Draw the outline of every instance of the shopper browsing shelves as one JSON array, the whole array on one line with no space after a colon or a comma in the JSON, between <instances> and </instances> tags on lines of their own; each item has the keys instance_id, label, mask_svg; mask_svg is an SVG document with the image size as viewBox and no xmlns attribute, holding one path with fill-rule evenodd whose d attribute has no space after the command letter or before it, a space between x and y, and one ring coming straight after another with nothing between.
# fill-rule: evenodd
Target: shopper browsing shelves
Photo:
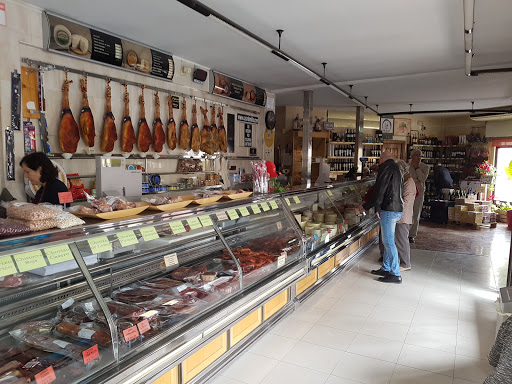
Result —
<instances>
[{"instance_id":1,"label":"shopper browsing shelves","mask_svg":"<svg viewBox=\"0 0 512 384\"><path fill-rule=\"evenodd\" d=\"M411 159L409 162L409 171L418 189L419 193L414 202L413 221L409 234L409 241L413 243L418 232L419 222L424 199L425 187L425 182L429 173L429 166L421 161L422 153L418 148L411 151Z\"/></svg>"}]
</instances>

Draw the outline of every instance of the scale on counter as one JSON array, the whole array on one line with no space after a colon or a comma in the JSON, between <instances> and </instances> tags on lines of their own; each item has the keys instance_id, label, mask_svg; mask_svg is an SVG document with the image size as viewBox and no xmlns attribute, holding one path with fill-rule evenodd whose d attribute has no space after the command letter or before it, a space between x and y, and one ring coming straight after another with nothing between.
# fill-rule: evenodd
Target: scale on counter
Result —
<instances>
[{"instance_id":1,"label":"scale on counter","mask_svg":"<svg viewBox=\"0 0 512 384\"><path fill-rule=\"evenodd\" d=\"M126 159L123 157L101 156L96 156L96 188L98 197L111 196L120 196L124 197L129 201L140 201L142 194L142 170L126 170Z\"/></svg>"}]
</instances>

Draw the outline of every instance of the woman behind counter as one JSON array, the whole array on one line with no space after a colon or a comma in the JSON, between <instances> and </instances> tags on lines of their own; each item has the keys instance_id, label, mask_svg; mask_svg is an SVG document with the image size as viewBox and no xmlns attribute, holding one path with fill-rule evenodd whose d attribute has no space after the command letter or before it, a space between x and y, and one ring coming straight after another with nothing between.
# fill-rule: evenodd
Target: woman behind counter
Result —
<instances>
[{"instance_id":1,"label":"woman behind counter","mask_svg":"<svg viewBox=\"0 0 512 384\"><path fill-rule=\"evenodd\" d=\"M57 169L48 157L43 152L36 152L26 156L19 162L24 171L24 177L29 179L34 186L41 186L38 190L34 199L33 202L37 204L45 202L57 205L60 204L59 201L58 193L63 192L68 192L68 189L64 183L57 179L58 173Z\"/></svg>"}]
</instances>

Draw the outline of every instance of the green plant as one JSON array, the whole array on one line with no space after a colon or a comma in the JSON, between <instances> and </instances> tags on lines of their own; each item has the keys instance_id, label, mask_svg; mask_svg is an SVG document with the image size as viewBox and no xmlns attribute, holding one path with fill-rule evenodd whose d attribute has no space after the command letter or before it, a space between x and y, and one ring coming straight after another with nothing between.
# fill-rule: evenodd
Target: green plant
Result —
<instances>
[{"instance_id":1,"label":"green plant","mask_svg":"<svg viewBox=\"0 0 512 384\"><path fill-rule=\"evenodd\" d=\"M285 185L287 186L282 186L279 182L275 182L274 187L274 192L276 193L280 193L285 192L289 189L291 188L290 184Z\"/></svg>"},{"instance_id":2,"label":"green plant","mask_svg":"<svg viewBox=\"0 0 512 384\"><path fill-rule=\"evenodd\" d=\"M508 178L508 179L512 180L512 161L511 161L508 166L505 167L505 172Z\"/></svg>"},{"instance_id":3,"label":"green plant","mask_svg":"<svg viewBox=\"0 0 512 384\"><path fill-rule=\"evenodd\" d=\"M495 212L512 210L512 206L511 203L507 202L501 202L497 201L495 205L492 206L492 210Z\"/></svg>"}]
</instances>

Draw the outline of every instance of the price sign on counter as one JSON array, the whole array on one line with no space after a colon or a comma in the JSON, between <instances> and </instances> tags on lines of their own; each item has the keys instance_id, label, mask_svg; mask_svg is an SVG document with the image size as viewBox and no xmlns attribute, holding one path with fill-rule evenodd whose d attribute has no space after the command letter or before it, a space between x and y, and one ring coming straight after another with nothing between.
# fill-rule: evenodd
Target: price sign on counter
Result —
<instances>
[{"instance_id":1,"label":"price sign on counter","mask_svg":"<svg viewBox=\"0 0 512 384\"><path fill-rule=\"evenodd\" d=\"M48 260L51 265L56 264L67 261L74 260L73 255L68 245L66 244L64 245L46 248L45 247L44 252Z\"/></svg>"},{"instance_id":2,"label":"price sign on counter","mask_svg":"<svg viewBox=\"0 0 512 384\"><path fill-rule=\"evenodd\" d=\"M143 228L139 229L140 232L145 242L150 241L155 239L159 239L159 236L155 228L156 227L145 227L147 228Z\"/></svg>"},{"instance_id":3,"label":"price sign on counter","mask_svg":"<svg viewBox=\"0 0 512 384\"><path fill-rule=\"evenodd\" d=\"M283 256L283 253L282 255L278 257L278 261L277 268L280 268L285 265L286 259L286 252Z\"/></svg>"},{"instance_id":4,"label":"price sign on counter","mask_svg":"<svg viewBox=\"0 0 512 384\"><path fill-rule=\"evenodd\" d=\"M147 319L145 319L137 324L138 329L141 335L150 330L151 329L149 323Z\"/></svg>"},{"instance_id":5,"label":"price sign on counter","mask_svg":"<svg viewBox=\"0 0 512 384\"><path fill-rule=\"evenodd\" d=\"M173 233L173 234L177 234L181 233L186 232L186 231L181 221L175 221L177 222L173 222L169 223L171 229Z\"/></svg>"},{"instance_id":6,"label":"price sign on counter","mask_svg":"<svg viewBox=\"0 0 512 384\"><path fill-rule=\"evenodd\" d=\"M165 267L170 267L176 265L178 265L178 261L177 254L175 253L171 253L173 254L165 255L164 258Z\"/></svg>"},{"instance_id":7,"label":"price sign on counter","mask_svg":"<svg viewBox=\"0 0 512 384\"><path fill-rule=\"evenodd\" d=\"M270 202L270 205L273 210L276 209L278 209L278 204L277 206L276 200L275 202L274 200Z\"/></svg>"},{"instance_id":8,"label":"price sign on counter","mask_svg":"<svg viewBox=\"0 0 512 384\"><path fill-rule=\"evenodd\" d=\"M231 220L235 220L239 218L239 217L235 209L231 209L227 211L227 213L229 217Z\"/></svg>"},{"instance_id":9,"label":"price sign on counter","mask_svg":"<svg viewBox=\"0 0 512 384\"><path fill-rule=\"evenodd\" d=\"M136 325L135 325L123 331L123 335L126 342L128 342L137 338L139 335L138 329Z\"/></svg>"},{"instance_id":10,"label":"price sign on counter","mask_svg":"<svg viewBox=\"0 0 512 384\"><path fill-rule=\"evenodd\" d=\"M328 189L327 194L332 197L333 195L332 191L330 189L329 191Z\"/></svg>"},{"instance_id":11,"label":"price sign on counter","mask_svg":"<svg viewBox=\"0 0 512 384\"><path fill-rule=\"evenodd\" d=\"M102 236L104 237L93 238L88 240L88 243L90 247L92 253L99 253L109 251L113 250L112 249L111 244L106 236Z\"/></svg>"},{"instance_id":12,"label":"price sign on counter","mask_svg":"<svg viewBox=\"0 0 512 384\"><path fill-rule=\"evenodd\" d=\"M186 220L191 230L193 230L197 229L202 228L202 227L201 223L197 217L194 218Z\"/></svg>"},{"instance_id":13,"label":"price sign on counter","mask_svg":"<svg viewBox=\"0 0 512 384\"><path fill-rule=\"evenodd\" d=\"M59 192L58 195L59 203L62 204L71 203L73 202L72 193L70 192Z\"/></svg>"},{"instance_id":14,"label":"price sign on counter","mask_svg":"<svg viewBox=\"0 0 512 384\"><path fill-rule=\"evenodd\" d=\"M285 198L285 201L288 206L292 205L291 204L290 200L288 199L290 198Z\"/></svg>"},{"instance_id":15,"label":"price sign on counter","mask_svg":"<svg viewBox=\"0 0 512 384\"><path fill-rule=\"evenodd\" d=\"M11 257L12 256L3 256L5 257L0 257L0 277L18 273L15 265Z\"/></svg>"},{"instance_id":16,"label":"price sign on counter","mask_svg":"<svg viewBox=\"0 0 512 384\"><path fill-rule=\"evenodd\" d=\"M216 214L218 222L219 221L229 220L228 219L228 217L225 212L220 212Z\"/></svg>"},{"instance_id":17,"label":"price sign on counter","mask_svg":"<svg viewBox=\"0 0 512 384\"><path fill-rule=\"evenodd\" d=\"M209 216L200 216L199 219L201 223L203 226L204 227L212 226L213 224Z\"/></svg>"},{"instance_id":18,"label":"price sign on counter","mask_svg":"<svg viewBox=\"0 0 512 384\"><path fill-rule=\"evenodd\" d=\"M83 352L83 360L86 365L92 361L93 361L99 358L99 352L98 347L99 346L95 345L94 346L88 349Z\"/></svg>"},{"instance_id":19,"label":"price sign on counter","mask_svg":"<svg viewBox=\"0 0 512 384\"><path fill-rule=\"evenodd\" d=\"M282 229L282 225L281 221L279 221L275 224L277 225L277 229L280 230Z\"/></svg>"},{"instance_id":20,"label":"price sign on counter","mask_svg":"<svg viewBox=\"0 0 512 384\"><path fill-rule=\"evenodd\" d=\"M261 211L258 205L256 204L252 205L251 204L251 208L254 214L259 214Z\"/></svg>"},{"instance_id":21,"label":"price sign on counter","mask_svg":"<svg viewBox=\"0 0 512 384\"><path fill-rule=\"evenodd\" d=\"M293 199L296 204L299 204L300 202L300 200L298 196L294 196Z\"/></svg>"},{"instance_id":22,"label":"price sign on counter","mask_svg":"<svg viewBox=\"0 0 512 384\"><path fill-rule=\"evenodd\" d=\"M269 211L270 209L269 205L265 202L261 203L260 203L262 208L264 212Z\"/></svg>"},{"instance_id":23,"label":"price sign on counter","mask_svg":"<svg viewBox=\"0 0 512 384\"><path fill-rule=\"evenodd\" d=\"M135 231L126 231L117 234L117 237L122 247L125 247L131 245L138 244L138 240L134 232Z\"/></svg>"},{"instance_id":24,"label":"price sign on counter","mask_svg":"<svg viewBox=\"0 0 512 384\"><path fill-rule=\"evenodd\" d=\"M56 380L56 377L52 366L50 366L39 373L35 375L36 383L39 384L48 384Z\"/></svg>"},{"instance_id":25,"label":"price sign on counter","mask_svg":"<svg viewBox=\"0 0 512 384\"><path fill-rule=\"evenodd\" d=\"M13 255L15 261L17 265L20 272L23 272L47 266L46 262L40 250L35 250L37 251L32 251Z\"/></svg>"},{"instance_id":26,"label":"price sign on counter","mask_svg":"<svg viewBox=\"0 0 512 384\"><path fill-rule=\"evenodd\" d=\"M244 218L244 216L249 216L250 214L247 208L248 207L241 207L243 208L239 208L239 210L241 214Z\"/></svg>"}]
</instances>

